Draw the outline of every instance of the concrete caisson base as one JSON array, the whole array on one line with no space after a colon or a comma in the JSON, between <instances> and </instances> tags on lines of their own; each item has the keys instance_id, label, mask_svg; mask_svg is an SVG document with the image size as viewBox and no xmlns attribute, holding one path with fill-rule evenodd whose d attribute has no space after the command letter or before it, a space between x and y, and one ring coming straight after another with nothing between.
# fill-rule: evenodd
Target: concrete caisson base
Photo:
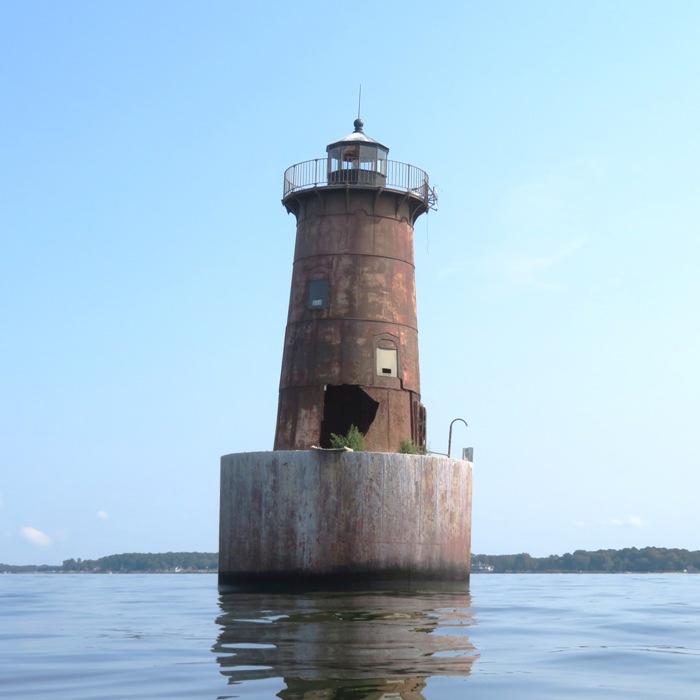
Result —
<instances>
[{"instance_id":1,"label":"concrete caisson base","mask_svg":"<svg viewBox=\"0 0 700 700\"><path fill-rule=\"evenodd\" d=\"M472 464L466 461L433 456L325 450L242 453L227 455L221 461L219 572L219 589L223 592L244 592L298 590L363 590L468 589L470 563Z\"/></svg>"}]
</instances>

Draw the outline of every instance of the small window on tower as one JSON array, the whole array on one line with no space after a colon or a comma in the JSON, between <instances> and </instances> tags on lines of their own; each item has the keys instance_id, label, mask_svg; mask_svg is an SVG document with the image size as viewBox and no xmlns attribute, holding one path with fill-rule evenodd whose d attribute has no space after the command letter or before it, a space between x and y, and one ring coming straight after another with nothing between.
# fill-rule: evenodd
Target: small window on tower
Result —
<instances>
[{"instance_id":1,"label":"small window on tower","mask_svg":"<svg viewBox=\"0 0 700 700\"><path fill-rule=\"evenodd\" d=\"M310 280L308 286L308 309L322 309L328 307L329 297L329 279L321 279L319 280Z\"/></svg>"},{"instance_id":2,"label":"small window on tower","mask_svg":"<svg viewBox=\"0 0 700 700\"><path fill-rule=\"evenodd\" d=\"M398 365L397 360L397 350L393 349L377 348L376 352L377 374L381 376L392 377L397 377L397 369Z\"/></svg>"}]
</instances>

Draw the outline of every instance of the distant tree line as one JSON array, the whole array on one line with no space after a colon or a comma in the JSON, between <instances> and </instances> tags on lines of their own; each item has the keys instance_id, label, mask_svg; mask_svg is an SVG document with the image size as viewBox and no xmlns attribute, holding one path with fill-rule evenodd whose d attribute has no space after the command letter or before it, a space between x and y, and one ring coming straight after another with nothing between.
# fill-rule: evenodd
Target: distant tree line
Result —
<instances>
[{"instance_id":1,"label":"distant tree line","mask_svg":"<svg viewBox=\"0 0 700 700\"><path fill-rule=\"evenodd\" d=\"M515 573L523 572L538 573L587 572L605 573L628 572L700 572L700 551L649 547L638 549L633 547L620 550L609 549L593 551L577 550L571 553L538 558L525 553L506 555L472 555L472 572ZM111 555L96 559L67 559L60 565L14 565L0 564L0 573L69 573L73 572L110 573L216 572L218 568L218 553L169 552L165 553L128 553Z\"/></svg>"},{"instance_id":2,"label":"distant tree line","mask_svg":"<svg viewBox=\"0 0 700 700\"><path fill-rule=\"evenodd\" d=\"M162 572L185 571L216 571L218 567L218 555L213 553L181 552L170 552L166 553L128 553L111 555L95 560L76 560L72 559L64 561L62 567L63 571L100 571L123 572Z\"/></svg>"},{"instance_id":3,"label":"distant tree line","mask_svg":"<svg viewBox=\"0 0 700 700\"><path fill-rule=\"evenodd\" d=\"M0 574L15 573L57 573L62 571L62 567L53 565L9 565L0 563Z\"/></svg>"},{"instance_id":4,"label":"distant tree line","mask_svg":"<svg viewBox=\"0 0 700 700\"><path fill-rule=\"evenodd\" d=\"M16 566L0 564L0 573L62 573L79 572L102 573L136 573L195 572L199 571L214 572L218 571L218 554L214 553L184 552L170 552L166 553L129 553L110 555L95 560L87 559L67 559L59 566Z\"/></svg>"},{"instance_id":5,"label":"distant tree line","mask_svg":"<svg viewBox=\"0 0 700 700\"><path fill-rule=\"evenodd\" d=\"M633 547L620 550L611 549L591 551L579 550L569 553L538 558L525 553L509 555L472 555L472 571L477 572L481 571L497 573L526 572L539 573L582 572L601 572L605 573L626 572L700 572L700 551L693 551L652 547L640 548Z\"/></svg>"}]
</instances>

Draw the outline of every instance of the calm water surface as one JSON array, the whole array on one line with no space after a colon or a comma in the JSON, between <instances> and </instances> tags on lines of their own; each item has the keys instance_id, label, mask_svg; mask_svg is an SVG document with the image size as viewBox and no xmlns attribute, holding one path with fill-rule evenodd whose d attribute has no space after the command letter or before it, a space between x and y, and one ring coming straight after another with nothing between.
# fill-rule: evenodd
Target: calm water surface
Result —
<instances>
[{"instance_id":1,"label":"calm water surface","mask_svg":"<svg viewBox=\"0 0 700 700\"><path fill-rule=\"evenodd\" d=\"M447 594L218 595L215 575L170 575L0 575L0 697L69 700L140 698L233 698L269 700L417 700L463 698L635 698L698 698L700 689L700 575L473 575L471 594Z\"/></svg>"}]
</instances>

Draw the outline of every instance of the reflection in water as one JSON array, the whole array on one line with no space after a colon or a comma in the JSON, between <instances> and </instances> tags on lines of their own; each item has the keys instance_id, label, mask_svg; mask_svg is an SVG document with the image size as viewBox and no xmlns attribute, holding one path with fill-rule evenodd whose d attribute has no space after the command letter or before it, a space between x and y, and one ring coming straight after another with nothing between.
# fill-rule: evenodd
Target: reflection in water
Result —
<instances>
[{"instance_id":1,"label":"reflection in water","mask_svg":"<svg viewBox=\"0 0 700 700\"><path fill-rule=\"evenodd\" d=\"M283 700L423 700L422 690L430 676L467 676L477 656L467 635L468 627L475 624L474 612L470 610L471 598L466 594L403 594L364 593L360 594L272 595L233 594L220 596L221 614L217 621L221 628L214 650L222 672L232 684L243 684L237 691L245 698L245 682L257 679L282 677L287 687L276 695Z\"/></svg>"}]
</instances>

